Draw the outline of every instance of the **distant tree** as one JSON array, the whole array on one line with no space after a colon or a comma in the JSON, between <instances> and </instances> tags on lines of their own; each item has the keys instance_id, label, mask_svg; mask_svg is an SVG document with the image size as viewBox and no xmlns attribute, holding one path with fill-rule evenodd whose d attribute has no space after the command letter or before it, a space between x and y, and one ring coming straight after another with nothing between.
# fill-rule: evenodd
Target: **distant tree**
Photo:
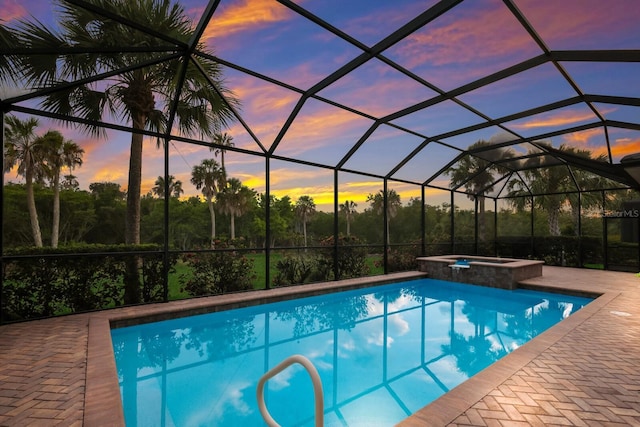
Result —
<instances>
[{"instance_id":1,"label":"distant tree","mask_svg":"<svg viewBox=\"0 0 640 427\"><path fill-rule=\"evenodd\" d=\"M216 147L212 147L212 150L216 156L220 153L221 159L221 167L224 173L226 179L227 173L225 163L225 157L226 147L234 147L233 137L225 132L226 133L216 133L213 137L213 143L216 144Z\"/></svg>"},{"instance_id":2,"label":"distant tree","mask_svg":"<svg viewBox=\"0 0 640 427\"><path fill-rule=\"evenodd\" d=\"M224 212L230 215L230 234L231 239L235 239L235 218L241 216L246 213L252 200L255 196L255 192L251 189L243 185L239 179L235 178L231 178L227 182L225 187L217 195L217 200L223 212Z\"/></svg>"},{"instance_id":3,"label":"distant tree","mask_svg":"<svg viewBox=\"0 0 640 427\"><path fill-rule=\"evenodd\" d=\"M97 182L89 184L89 189L91 193L96 200L98 204L107 205L126 200L126 193L121 190L121 185L113 182Z\"/></svg>"},{"instance_id":4,"label":"distant tree","mask_svg":"<svg viewBox=\"0 0 640 427\"><path fill-rule=\"evenodd\" d=\"M467 192L467 197L472 200L478 200L478 237L480 241L485 241L485 194L492 191L496 178L494 174L503 174L508 172L505 168L500 166L492 161L513 156L512 150L503 148L493 148L479 155L467 154L460 159L456 164L445 171L451 178L450 187L455 188L463 186ZM476 150L494 145L494 143L483 140L479 140L468 147L468 150Z\"/></svg>"},{"instance_id":5,"label":"distant tree","mask_svg":"<svg viewBox=\"0 0 640 427\"><path fill-rule=\"evenodd\" d=\"M87 241L90 243L114 244L125 243L124 228L123 226L126 213L126 194L121 188L120 184L112 182L98 182L89 184L89 190L92 197L95 209L96 219L94 227L87 234Z\"/></svg>"},{"instance_id":6,"label":"distant tree","mask_svg":"<svg viewBox=\"0 0 640 427\"><path fill-rule=\"evenodd\" d=\"M174 175L168 175L168 186L170 198L171 197L179 198L184 192L181 181L175 179ZM152 189L152 193L161 198L164 198L165 186L165 182L164 177L158 176L156 180Z\"/></svg>"},{"instance_id":7,"label":"distant tree","mask_svg":"<svg viewBox=\"0 0 640 427\"><path fill-rule=\"evenodd\" d=\"M267 199L266 194L262 193L256 196L255 203L256 212L251 225L251 234L261 240L262 245L266 245L266 219L265 215L268 208L270 212L270 224L269 232L270 238L269 245L274 248L277 242L286 240L290 237L291 231L291 225L294 220L294 208L289 196L285 196L279 199L271 194Z\"/></svg>"},{"instance_id":8,"label":"distant tree","mask_svg":"<svg viewBox=\"0 0 640 427\"><path fill-rule=\"evenodd\" d=\"M34 190L33 185L43 161L42 139L35 134L35 130L39 124L38 120L34 118L25 120L21 120L12 115L8 115L5 120L5 135L4 148L5 152L3 169L4 167L4 172L9 172L13 167L17 165L17 173L25 178L25 185L27 196L27 206L29 214L33 239L36 247L43 247L41 231L35 201Z\"/></svg>"},{"instance_id":9,"label":"distant tree","mask_svg":"<svg viewBox=\"0 0 640 427\"><path fill-rule=\"evenodd\" d=\"M62 134L59 131L51 130L42 136L43 156L43 173L49 181L53 191L53 205L51 239L51 246L56 249L58 246L60 223L60 190L61 186L60 177L63 166L69 167L70 174L76 166L80 166L83 162L82 157L85 151L75 143L69 140L65 140Z\"/></svg>"},{"instance_id":10,"label":"distant tree","mask_svg":"<svg viewBox=\"0 0 640 427\"><path fill-rule=\"evenodd\" d=\"M560 222L560 213L563 207L568 204L572 208L574 220L577 220L577 185L587 186L598 185L596 181L603 179L577 169L571 169L566 165L548 164L548 156L540 155L539 149L529 151L529 156L525 161L523 171L519 172L519 179L512 179L508 185L510 202L517 210L522 210L531 205L545 211L547 215L547 221L550 235L557 236L561 235ZM591 159L591 152L587 150L579 150L563 144L558 150ZM598 203L597 197L589 196L583 200L585 206L590 206L594 203ZM604 161L604 157L597 158ZM541 143L542 146L550 143Z\"/></svg>"},{"instance_id":11,"label":"distant tree","mask_svg":"<svg viewBox=\"0 0 640 427\"><path fill-rule=\"evenodd\" d=\"M341 213L345 216L346 222L346 235L349 236L350 234L350 227L352 219L356 212L357 205L354 201L346 200L342 205L341 203L339 207Z\"/></svg>"},{"instance_id":12,"label":"distant tree","mask_svg":"<svg viewBox=\"0 0 640 427\"><path fill-rule=\"evenodd\" d=\"M582 192L578 197L578 193L568 193L567 198L570 205L574 226L574 231L575 235L579 235L580 228L578 226L580 213L591 209L598 208L601 212L604 208L602 198L600 192L592 192ZM593 189L604 188L614 186L609 182L607 178L597 175L579 168L573 166L572 171L575 183L579 189ZM589 159L604 162L608 161L607 156L603 154L592 157L593 153L591 151L568 146L562 149L572 154Z\"/></svg>"},{"instance_id":13,"label":"distant tree","mask_svg":"<svg viewBox=\"0 0 640 427\"><path fill-rule=\"evenodd\" d=\"M79 182L76 176L72 174L69 174L64 176L61 182L61 189L64 190L78 191L79 189Z\"/></svg>"},{"instance_id":14,"label":"distant tree","mask_svg":"<svg viewBox=\"0 0 640 427\"><path fill-rule=\"evenodd\" d=\"M313 198L307 195L303 195L298 198L295 205L295 211L296 215L301 222L303 230L304 246L307 247L307 228L306 226L310 219L316 211L316 206L313 200Z\"/></svg>"},{"instance_id":15,"label":"distant tree","mask_svg":"<svg viewBox=\"0 0 640 427\"><path fill-rule=\"evenodd\" d=\"M395 217L401 205L401 201L400 197L395 190L389 190L387 193L387 220L385 226L385 232L387 237L387 241L390 243L390 220ZM367 200L371 205L372 210L377 214L380 215L384 212L385 201L385 195L384 190L380 190L377 194L368 194Z\"/></svg>"},{"instance_id":16,"label":"distant tree","mask_svg":"<svg viewBox=\"0 0 640 427\"><path fill-rule=\"evenodd\" d=\"M216 233L214 199L224 186L225 177L223 171L217 161L213 159L204 159L199 166L193 166L191 182L195 185L198 190L201 190L207 202L211 220L211 248L214 248L215 244Z\"/></svg>"}]
</instances>

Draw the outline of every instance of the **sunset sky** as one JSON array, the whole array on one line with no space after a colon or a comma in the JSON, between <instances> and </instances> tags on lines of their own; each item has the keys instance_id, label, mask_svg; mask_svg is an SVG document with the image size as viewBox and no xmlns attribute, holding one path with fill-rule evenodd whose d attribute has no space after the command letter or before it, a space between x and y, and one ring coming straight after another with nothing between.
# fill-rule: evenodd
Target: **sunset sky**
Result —
<instances>
[{"instance_id":1,"label":"sunset sky","mask_svg":"<svg viewBox=\"0 0 640 427\"><path fill-rule=\"evenodd\" d=\"M383 57L414 74L415 80L374 57L307 100L275 150L274 155L335 167L375 122L404 109L466 85L544 53L502 0L467 0L382 52ZM298 0L294 2L362 44L354 46L274 0L222 0L203 34L206 45L218 58L284 84L279 86L229 67L224 67L225 84L241 102L240 117L268 151L300 98L300 93L287 87L306 91L362 53L362 46L371 47L438 2L433 0ZM447 133L580 95L561 73L566 71L582 94L640 98L640 62L606 62L560 61L561 70L550 61L477 89L461 91L456 101L446 100L389 121L403 130L382 123L344 164L344 169L384 177L428 137L437 137L392 177L422 184L468 146L481 139L498 142L534 137L567 128L594 123L600 120L584 101L502 124L509 132L493 124L466 134L449 137ZM640 50L640 10L636 0L513 0L549 51L588 50ZM130 134L110 130L106 139L94 139L77 130L40 118L39 134L55 128L85 149L83 166L73 171L84 189L92 182L114 181L126 189ZM277 197L310 195L321 209L333 209L333 170L271 160L271 190ZM563 144L611 156L615 164L626 154L640 152L640 132L622 127L608 127L609 151L603 126L546 138L555 148ZM170 147L170 173L183 182L187 196L198 194L189 181L191 168L212 155L207 148L173 141ZM29 16L54 26L56 14L53 3L41 0L0 0L0 18L6 26ZM228 173L259 192L265 191L265 158L229 151L224 157ZM341 172L339 200L356 200L360 211L366 207L366 195L383 189L381 179ZM143 193L148 192L163 169L163 152L152 138L147 138L143 169ZM591 106L606 119L639 125L640 107L598 101ZM238 121L225 131L232 136L235 147L257 153L263 151ZM206 0L182 0L187 13L196 23L207 6ZM389 182L405 202L420 195L420 186ZM436 203L449 200L447 192L429 189L426 194ZM525 154L531 145L524 143L512 146L516 155ZM5 99L21 88L0 88L0 97ZM432 183L447 189L447 176L439 176ZM4 178L18 183L14 170ZM38 102L29 101L18 104L34 108ZM128 125L108 117L107 122ZM324 98L347 108L328 104ZM417 80L429 82L430 88Z\"/></svg>"}]
</instances>

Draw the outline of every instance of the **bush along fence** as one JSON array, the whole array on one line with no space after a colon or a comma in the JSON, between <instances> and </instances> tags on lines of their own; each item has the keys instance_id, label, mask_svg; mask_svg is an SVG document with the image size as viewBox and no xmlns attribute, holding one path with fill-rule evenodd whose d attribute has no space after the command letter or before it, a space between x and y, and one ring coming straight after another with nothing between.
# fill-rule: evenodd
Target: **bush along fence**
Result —
<instances>
[{"instance_id":1,"label":"bush along fence","mask_svg":"<svg viewBox=\"0 0 640 427\"><path fill-rule=\"evenodd\" d=\"M158 245L82 245L55 249L47 248L20 248L9 250L4 254L2 293L2 317L4 321L11 321L52 316L115 307L125 304L125 284L127 273L127 263L134 257L137 261L138 273L136 277L133 300L142 303L162 301L165 293L164 285L165 281L163 254ZM169 270L175 265L176 257L169 257Z\"/></svg>"}]
</instances>

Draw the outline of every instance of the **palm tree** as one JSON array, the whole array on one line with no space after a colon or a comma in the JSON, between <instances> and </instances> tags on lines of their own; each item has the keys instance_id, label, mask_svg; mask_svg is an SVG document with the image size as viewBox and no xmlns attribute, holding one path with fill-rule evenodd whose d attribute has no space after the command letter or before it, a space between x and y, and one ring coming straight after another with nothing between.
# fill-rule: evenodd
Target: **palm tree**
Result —
<instances>
[{"instance_id":1,"label":"palm tree","mask_svg":"<svg viewBox=\"0 0 640 427\"><path fill-rule=\"evenodd\" d=\"M385 228L387 242L390 243L390 220L397 215L397 213L401 205L401 201L400 197L395 190L389 190L387 193L387 210L386 208L387 218ZM380 190L377 194L369 194L367 198L367 202L370 202L373 210L379 215L384 212L385 198L384 190Z\"/></svg>"},{"instance_id":2,"label":"palm tree","mask_svg":"<svg viewBox=\"0 0 640 427\"><path fill-rule=\"evenodd\" d=\"M316 211L316 206L313 200L313 198L307 195L303 195L298 198L295 205L295 211L296 215L300 220L303 226L304 246L307 247L307 233L306 224Z\"/></svg>"},{"instance_id":3,"label":"palm tree","mask_svg":"<svg viewBox=\"0 0 640 427\"><path fill-rule=\"evenodd\" d=\"M579 197L577 192L567 193L567 198L571 208L572 217L574 222L574 231L575 235L579 235L580 230L578 226L580 213L580 209L587 210L598 206L601 212L604 208L602 202L602 198L600 192L582 192ZM604 188L607 186L612 186L605 177L600 176L576 167L572 167L571 170L579 190L587 188L593 189ZM560 149L574 155L597 161L604 162L608 162L606 154L601 154L592 158L593 153L589 150L579 149L579 148L562 145Z\"/></svg>"},{"instance_id":4,"label":"palm tree","mask_svg":"<svg viewBox=\"0 0 640 427\"><path fill-rule=\"evenodd\" d=\"M235 178L231 178L227 182L225 187L217 195L217 200L222 210L226 213L230 215L230 236L232 240L235 239L235 218L241 216L246 213L250 206L251 201L255 198L255 191L243 185L239 179Z\"/></svg>"},{"instance_id":5,"label":"palm tree","mask_svg":"<svg viewBox=\"0 0 640 427\"><path fill-rule=\"evenodd\" d=\"M11 80L15 78L14 74L9 71L17 69L18 58L14 55L4 55L0 55L0 70L8 70L8 72L0 72L0 83L11 83ZM9 48L19 48L19 42L16 38L14 32L0 24L0 45Z\"/></svg>"},{"instance_id":6,"label":"palm tree","mask_svg":"<svg viewBox=\"0 0 640 427\"><path fill-rule=\"evenodd\" d=\"M352 220L354 216L357 211L356 210L357 204L353 201L347 200L339 206L340 210L344 215L346 220L346 235L349 236L350 234L350 225Z\"/></svg>"},{"instance_id":7,"label":"palm tree","mask_svg":"<svg viewBox=\"0 0 640 427\"><path fill-rule=\"evenodd\" d=\"M76 176L72 174L69 174L64 176L62 181L61 184L61 188L65 190L79 191L79 182Z\"/></svg>"},{"instance_id":8,"label":"palm tree","mask_svg":"<svg viewBox=\"0 0 640 427\"><path fill-rule=\"evenodd\" d=\"M42 238L35 201L33 184L39 169L42 163L43 152L42 147L42 139L36 136L35 130L39 124L38 119L32 118L23 121L12 115L6 116L5 131L5 140L4 144L5 154L3 169L7 172L17 165L17 173L25 178L25 187L27 195L27 204L34 243L36 247L43 247Z\"/></svg>"},{"instance_id":9,"label":"palm tree","mask_svg":"<svg viewBox=\"0 0 640 427\"><path fill-rule=\"evenodd\" d=\"M194 32L197 27L190 21L183 7L168 0L88 0L89 9L64 0L58 0L61 17L54 30L47 28L39 21L20 21L9 33L28 51L28 47L35 47L37 51L63 52L56 58L36 53L21 56L15 75L19 76L28 87L56 88L47 92L42 105L44 109L63 115L72 115L85 120L83 126L92 135L105 135L104 129L96 121L108 113L129 121L132 127L125 227L125 240L127 244L140 244L140 205L142 170L143 130L164 132L168 130L166 125L175 121L182 136L198 134L202 137L213 135L228 124L234 117L231 106L237 106L238 102L222 83L222 69L201 41L195 48L206 55L192 55L189 43L196 38ZM136 303L140 301L138 259L128 263L125 303ZM137 27L128 26L127 22L143 22L158 33L175 42L163 52L152 47L168 44ZM98 82L92 80L98 73L112 70L121 72ZM151 48L146 52L139 49L134 53L122 53L124 39L127 46ZM183 52L182 60L161 61L176 51ZM162 108L156 107L156 98L164 103ZM61 86L68 81L81 83ZM122 21L114 20L111 16L123 17ZM182 75L184 80L175 77Z\"/></svg>"},{"instance_id":10,"label":"palm tree","mask_svg":"<svg viewBox=\"0 0 640 427\"><path fill-rule=\"evenodd\" d=\"M540 155L539 149L534 148L528 153L529 157L525 161L523 165L523 171L519 173L520 179L514 179L509 182L508 187L509 191L508 196L511 204L519 210L531 205L545 211L547 215L547 221L550 235L557 236L561 234L559 219L561 210L567 201L566 191L576 189L575 184L571 176L570 171L566 165L547 164L547 157ZM566 150L567 146L562 145L559 150ZM544 146L545 142L539 144Z\"/></svg>"},{"instance_id":11,"label":"palm tree","mask_svg":"<svg viewBox=\"0 0 640 427\"><path fill-rule=\"evenodd\" d=\"M217 161L213 159L204 159L199 166L193 166L191 182L195 185L198 190L201 190L207 202L211 220L211 248L215 247L216 230L215 219L215 212L213 204L213 200L224 186L224 173Z\"/></svg>"},{"instance_id":12,"label":"palm tree","mask_svg":"<svg viewBox=\"0 0 640 427\"><path fill-rule=\"evenodd\" d=\"M49 130L46 134L42 136L42 142L44 154L44 167L43 172L48 179L53 190L53 212L51 238L51 245L54 249L58 247L60 217L60 179L61 171L64 166L68 166L70 173L77 166L82 165L82 157L85 151L72 141L65 141L63 135L58 131Z\"/></svg>"},{"instance_id":13,"label":"palm tree","mask_svg":"<svg viewBox=\"0 0 640 427\"><path fill-rule=\"evenodd\" d=\"M579 232L578 226L579 206L587 209L601 204L602 200L597 192L581 193L581 199L579 204L577 191L582 188L604 188L606 179L578 168L565 165L547 165L545 157L541 156L539 150L534 149L529 152L531 157L527 159L520 179L509 181L509 187L510 191L508 195L513 206L521 210L526 206L531 206L531 198L522 196L534 195L534 206L544 210L548 216L547 220L550 235L557 236L561 234L559 222L559 215L561 210L567 203L570 207L575 226L575 233ZM608 161L606 155L600 155L592 159L592 151L580 149L563 144L557 149L568 154L604 162ZM538 144L544 147L551 144L550 143L542 142Z\"/></svg>"},{"instance_id":14,"label":"palm tree","mask_svg":"<svg viewBox=\"0 0 640 427\"><path fill-rule=\"evenodd\" d=\"M217 145L214 149L212 146L212 150L216 156L220 153L221 159L221 165L222 169L226 176L225 158L224 157L226 151L226 147L234 147L233 137L225 132L226 133L216 133L213 137L213 143Z\"/></svg>"},{"instance_id":15,"label":"palm tree","mask_svg":"<svg viewBox=\"0 0 640 427\"><path fill-rule=\"evenodd\" d=\"M181 181L175 179L174 175L168 175L168 188L170 197L179 198L184 192ZM156 180L152 189L152 192L160 198L164 198L165 192L165 180L163 176L159 176Z\"/></svg>"},{"instance_id":16,"label":"palm tree","mask_svg":"<svg viewBox=\"0 0 640 427\"><path fill-rule=\"evenodd\" d=\"M450 183L450 188L456 188L463 186L467 192L467 197L472 200L478 200L478 237L480 241L485 241L485 198L484 194L493 190L493 185L496 180L493 173L507 173L506 169L497 165L486 158L486 155L481 157L470 154L465 154L456 164L445 171L451 178ZM496 160L507 157L512 157L512 150L501 148L494 148L486 153ZM493 145L493 143L483 140L479 140L468 147L468 150L474 150Z\"/></svg>"}]
</instances>

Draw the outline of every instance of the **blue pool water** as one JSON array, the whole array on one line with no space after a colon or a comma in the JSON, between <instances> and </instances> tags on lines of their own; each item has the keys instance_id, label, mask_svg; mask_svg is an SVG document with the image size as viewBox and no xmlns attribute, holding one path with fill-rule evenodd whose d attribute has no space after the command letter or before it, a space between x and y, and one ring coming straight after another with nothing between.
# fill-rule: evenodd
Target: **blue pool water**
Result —
<instances>
[{"instance_id":1,"label":"blue pool water","mask_svg":"<svg viewBox=\"0 0 640 427\"><path fill-rule=\"evenodd\" d=\"M587 304L592 299L523 290L509 291L430 279L412 281L141 325L112 329L112 337L127 426L264 426L256 401L257 382L264 373L290 355L303 354L315 365L323 382L326 426L392 426L489 365ZM265 389L267 406L274 419L282 426L313 426L313 389L308 373L299 365L294 365L269 381Z\"/></svg>"}]
</instances>

